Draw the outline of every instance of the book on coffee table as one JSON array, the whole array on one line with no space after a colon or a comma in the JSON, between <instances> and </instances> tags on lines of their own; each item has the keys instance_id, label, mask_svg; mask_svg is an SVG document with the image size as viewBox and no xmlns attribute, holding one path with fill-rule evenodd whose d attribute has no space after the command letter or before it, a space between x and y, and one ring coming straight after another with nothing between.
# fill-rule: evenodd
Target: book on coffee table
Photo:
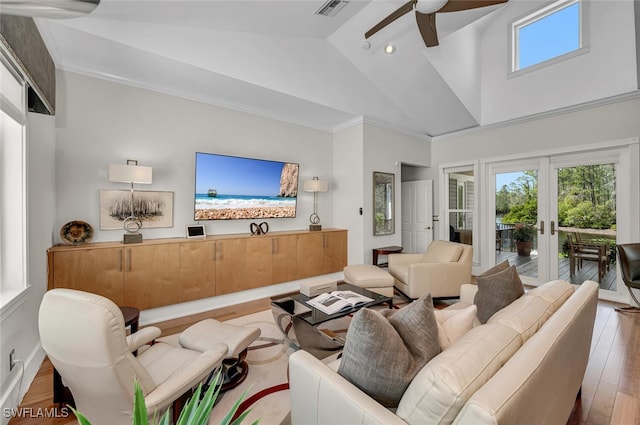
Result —
<instances>
[{"instance_id":1,"label":"book on coffee table","mask_svg":"<svg viewBox=\"0 0 640 425\"><path fill-rule=\"evenodd\" d=\"M318 295L318 296L307 301L307 303L313 307L318 309L327 314L333 314L344 310L348 310L373 301L373 299L348 290L346 291L335 291Z\"/></svg>"}]
</instances>

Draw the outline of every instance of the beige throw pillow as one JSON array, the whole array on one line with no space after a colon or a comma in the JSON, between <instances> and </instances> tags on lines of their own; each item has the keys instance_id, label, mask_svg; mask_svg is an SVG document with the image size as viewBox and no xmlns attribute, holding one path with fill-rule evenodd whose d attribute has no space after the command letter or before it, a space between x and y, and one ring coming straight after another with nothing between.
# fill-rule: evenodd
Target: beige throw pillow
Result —
<instances>
[{"instance_id":1,"label":"beige throw pillow","mask_svg":"<svg viewBox=\"0 0 640 425\"><path fill-rule=\"evenodd\" d=\"M383 313L370 309L362 309L354 315L349 327L338 373L383 405L387 407L396 407L410 382L428 361L441 351L438 341L437 327L431 295L427 293L419 299L399 310L383 310Z\"/></svg>"},{"instance_id":2,"label":"beige throw pillow","mask_svg":"<svg viewBox=\"0 0 640 425\"><path fill-rule=\"evenodd\" d=\"M441 350L445 349L457 341L463 335L473 328L473 324L477 314L477 308L474 304L463 309L447 309L434 311L438 326L438 337Z\"/></svg>"},{"instance_id":3,"label":"beige throw pillow","mask_svg":"<svg viewBox=\"0 0 640 425\"><path fill-rule=\"evenodd\" d=\"M422 257L421 262L432 263L438 263L457 262L461 257L463 250L461 244L436 240L431 242Z\"/></svg>"}]
</instances>

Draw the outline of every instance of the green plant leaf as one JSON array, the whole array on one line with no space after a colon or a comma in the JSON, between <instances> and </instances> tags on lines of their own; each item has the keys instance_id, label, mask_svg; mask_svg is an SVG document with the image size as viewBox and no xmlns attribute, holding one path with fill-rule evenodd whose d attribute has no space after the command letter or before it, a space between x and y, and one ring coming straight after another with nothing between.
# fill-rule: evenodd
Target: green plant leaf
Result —
<instances>
[{"instance_id":1,"label":"green plant leaf","mask_svg":"<svg viewBox=\"0 0 640 425\"><path fill-rule=\"evenodd\" d=\"M227 414L222 420L221 425L228 425L240 423L242 418L243 420L247 413L248 414L250 410L248 410L241 415L235 422L231 422L231 420L235 414L243 400L244 400L250 391L251 387L246 389L236 401L230 410ZM240 419L240 422L237 420Z\"/></svg>"},{"instance_id":2,"label":"green plant leaf","mask_svg":"<svg viewBox=\"0 0 640 425\"><path fill-rule=\"evenodd\" d=\"M67 405L72 411L76 417L78 421L79 425L91 425L90 421L83 415L70 405Z\"/></svg>"},{"instance_id":3,"label":"green plant leaf","mask_svg":"<svg viewBox=\"0 0 640 425\"><path fill-rule=\"evenodd\" d=\"M139 383L136 378L134 382L134 395L133 418L132 425L148 425L148 417L145 400Z\"/></svg>"}]
</instances>

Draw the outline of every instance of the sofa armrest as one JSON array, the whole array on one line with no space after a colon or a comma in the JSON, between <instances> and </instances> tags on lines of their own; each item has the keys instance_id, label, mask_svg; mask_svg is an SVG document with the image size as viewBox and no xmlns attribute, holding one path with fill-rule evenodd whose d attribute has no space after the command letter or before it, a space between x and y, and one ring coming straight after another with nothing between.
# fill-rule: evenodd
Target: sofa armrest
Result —
<instances>
[{"instance_id":1,"label":"sofa armrest","mask_svg":"<svg viewBox=\"0 0 640 425\"><path fill-rule=\"evenodd\" d=\"M300 350L291 355L289 359L290 392L291 402L291 425L333 425L337 423L393 425L407 425L404 421L378 403L330 368L307 352Z\"/></svg>"},{"instance_id":2,"label":"sofa armrest","mask_svg":"<svg viewBox=\"0 0 640 425\"><path fill-rule=\"evenodd\" d=\"M143 328L132 334L128 335L126 339L129 351L132 352L160 337L162 331L158 328L153 326L149 326L144 328Z\"/></svg>"}]
</instances>

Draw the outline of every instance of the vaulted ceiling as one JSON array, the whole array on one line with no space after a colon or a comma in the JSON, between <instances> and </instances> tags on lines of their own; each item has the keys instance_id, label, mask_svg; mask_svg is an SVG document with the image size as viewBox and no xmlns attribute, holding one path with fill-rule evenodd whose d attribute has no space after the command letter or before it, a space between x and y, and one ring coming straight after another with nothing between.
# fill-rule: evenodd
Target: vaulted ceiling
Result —
<instances>
[{"instance_id":1,"label":"vaulted ceiling","mask_svg":"<svg viewBox=\"0 0 640 425\"><path fill-rule=\"evenodd\" d=\"M351 0L333 17L314 14L326 0L164 0L101 0L99 6L87 16L71 19L37 19L37 23L57 68L109 79L200 101L228 107L325 130L334 130L361 116L410 133L433 136L481 125L478 46L484 29L507 4L436 15L440 46L426 49L412 13L405 15L370 38L370 47L364 44L364 33L406 1L376 0ZM385 54L382 47L392 42L397 50L392 54Z\"/></svg>"}]
</instances>

